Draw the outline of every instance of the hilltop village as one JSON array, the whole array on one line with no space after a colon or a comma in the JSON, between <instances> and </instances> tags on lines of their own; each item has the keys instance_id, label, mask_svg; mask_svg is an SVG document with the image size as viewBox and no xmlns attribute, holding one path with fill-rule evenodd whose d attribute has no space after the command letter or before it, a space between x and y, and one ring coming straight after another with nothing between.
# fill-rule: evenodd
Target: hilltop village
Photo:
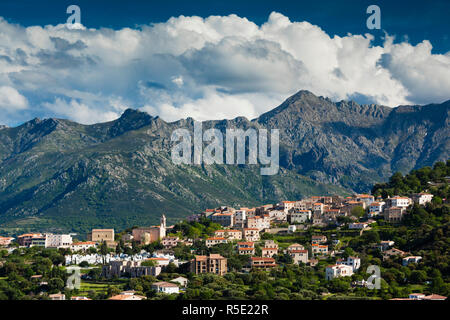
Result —
<instances>
[{"instance_id":1,"label":"hilltop village","mask_svg":"<svg viewBox=\"0 0 450 320\"><path fill-rule=\"evenodd\" d=\"M200 275L211 274L225 278L228 273L249 274L265 273L291 265L320 270L322 281L344 286L335 279L348 279L345 293L355 289L366 289L370 285L366 271L368 264L350 244L367 233L372 256L378 257L378 262L395 260L401 266L413 272L424 258L415 252L407 252L397 248L396 241L389 239L382 240L370 230L381 230L386 227L394 227L402 222L416 208L425 207L433 202L433 194L421 192L409 196L376 197L368 194L359 194L344 198L340 196L316 196L296 201L285 201L253 208L234 208L223 206L189 216L185 221L169 226L163 214L158 226L136 227L117 233L112 229L93 229L87 236L87 241L78 241L70 234L29 233L20 235L15 239L11 237L0 237L0 244L10 255L24 248L56 248L64 257L60 265L82 267L82 283L96 280L115 283L121 279L150 279L149 289L154 293L146 296L139 284L132 290L117 291L117 287L108 285L109 292L101 297L113 300L139 300L159 296L175 296L185 294L190 282ZM39 296L55 300L67 299L78 300L97 298L92 291L83 296L64 293L64 286L51 286L54 292L49 287L48 277L43 274L34 274L29 277ZM392 298L440 300L446 297L433 292L426 294L419 292L402 292L388 295ZM335 287L321 294L326 296L331 291L340 292Z\"/></svg>"}]
</instances>

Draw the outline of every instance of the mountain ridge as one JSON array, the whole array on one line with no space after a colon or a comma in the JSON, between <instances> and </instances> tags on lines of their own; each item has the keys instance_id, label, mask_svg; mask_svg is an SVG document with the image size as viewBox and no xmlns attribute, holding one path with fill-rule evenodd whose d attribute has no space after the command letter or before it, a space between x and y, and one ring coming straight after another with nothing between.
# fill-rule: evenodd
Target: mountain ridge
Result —
<instances>
[{"instance_id":1,"label":"mountain ridge","mask_svg":"<svg viewBox=\"0 0 450 320\"><path fill-rule=\"evenodd\" d=\"M117 120L85 126L65 119L33 119L19 126L0 130L0 222L8 233L19 226L31 230L44 226L52 229L58 223L63 230L84 231L93 226L121 226L156 222L160 213L167 212L170 222L205 208L218 205L251 206L317 194L364 192L370 190L374 183L386 181L395 171L408 172L412 169L448 159L450 147L450 100L443 103L424 106L400 106L398 110L376 105L359 105L354 102L332 102L329 98L318 97L308 91L301 90L277 107L252 120L242 117L231 119L203 121L203 128L217 128L223 132L227 128L280 129L280 173L272 177L259 176L259 166L229 166L225 165L177 166L171 162L170 148L173 144L170 140L171 133L178 128L193 130L194 119L190 118L169 122L140 110L128 109Z\"/></svg>"}]
</instances>

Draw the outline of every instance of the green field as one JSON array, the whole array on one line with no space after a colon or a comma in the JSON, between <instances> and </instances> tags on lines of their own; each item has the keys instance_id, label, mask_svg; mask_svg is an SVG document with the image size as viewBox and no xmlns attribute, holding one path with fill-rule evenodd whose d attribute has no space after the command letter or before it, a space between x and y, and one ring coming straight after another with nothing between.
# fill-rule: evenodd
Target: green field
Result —
<instances>
[{"instance_id":1,"label":"green field","mask_svg":"<svg viewBox=\"0 0 450 320\"><path fill-rule=\"evenodd\" d=\"M98 294L99 293L106 293L108 287L113 286L119 288L121 291L125 285L121 283L109 283L101 282L81 281L81 286L79 290L79 294L82 295L86 295L91 291L93 291Z\"/></svg>"}]
</instances>

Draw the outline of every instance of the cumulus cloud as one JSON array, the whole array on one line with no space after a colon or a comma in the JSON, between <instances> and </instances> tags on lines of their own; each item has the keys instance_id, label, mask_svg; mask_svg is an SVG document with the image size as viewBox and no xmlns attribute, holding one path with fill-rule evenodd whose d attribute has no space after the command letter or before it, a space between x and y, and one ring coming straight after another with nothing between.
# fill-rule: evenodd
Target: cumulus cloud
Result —
<instances>
[{"instance_id":1,"label":"cumulus cloud","mask_svg":"<svg viewBox=\"0 0 450 320\"><path fill-rule=\"evenodd\" d=\"M85 104L79 102L75 100L66 101L57 97L53 103L45 102L44 101L43 106L49 110L50 110L57 116L61 116L66 117L80 123L87 124L92 124L100 122L105 122L113 120L121 115L117 113L112 111L105 111L91 108Z\"/></svg>"},{"instance_id":2,"label":"cumulus cloud","mask_svg":"<svg viewBox=\"0 0 450 320\"><path fill-rule=\"evenodd\" d=\"M388 35L383 46L373 46L373 35L349 35L342 37L327 34L320 27L306 22L296 22L281 14L273 12L265 23L260 26L238 15L201 17L173 17L166 22L119 30L82 28L68 29L66 25L23 27L0 20L0 108L12 110L27 109L22 121L28 120L30 115L54 115L85 123L110 120L119 116L126 107L142 108L152 114L170 121L189 116L200 120L231 118L238 116L253 118L275 107L290 95L303 88L335 100L350 99L365 103L377 103L394 107L401 104L422 104L446 100L450 91L450 54L432 54L432 45L427 39L415 46L405 41L394 44L394 38ZM8 123L13 118L8 116L1 121Z\"/></svg>"},{"instance_id":3,"label":"cumulus cloud","mask_svg":"<svg viewBox=\"0 0 450 320\"><path fill-rule=\"evenodd\" d=\"M23 96L15 89L11 87L7 86L0 86L0 109L7 112L13 112L19 110L25 109L28 107L28 103L27 99Z\"/></svg>"}]
</instances>

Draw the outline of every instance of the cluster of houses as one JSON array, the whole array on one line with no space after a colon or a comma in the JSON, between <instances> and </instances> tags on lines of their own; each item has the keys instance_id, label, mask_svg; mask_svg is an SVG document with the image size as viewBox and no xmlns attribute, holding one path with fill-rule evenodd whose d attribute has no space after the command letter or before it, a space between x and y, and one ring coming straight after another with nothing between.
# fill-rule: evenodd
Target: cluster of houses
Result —
<instances>
[{"instance_id":1,"label":"cluster of houses","mask_svg":"<svg viewBox=\"0 0 450 320\"><path fill-rule=\"evenodd\" d=\"M433 194L420 193L405 197L397 196L384 199L366 194L359 194L344 198L340 196L315 196L297 201L283 201L275 205L270 204L254 208L244 208L236 209L228 207L222 207L215 209L208 209L204 212L187 217L187 221L198 221L204 217L229 229L227 233L232 233L233 237L256 242L259 235L254 230L262 231L270 229L271 223L288 223L292 225L305 224L311 224L315 226L325 226L331 224L337 224L338 217L348 217L355 222L348 225L350 229L366 229L371 221L365 222L359 222L357 217L350 215L355 207L361 207L366 213L366 219L381 216L387 221L393 223L399 222L407 212L407 208L414 203L424 205L432 200ZM223 233L210 241L219 241L224 239ZM248 237L254 237L254 240L249 240ZM292 227L291 232L296 230Z\"/></svg>"},{"instance_id":2,"label":"cluster of houses","mask_svg":"<svg viewBox=\"0 0 450 320\"><path fill-rule=\"evenodd\" d=\"M282 250L274 240L261 240L262 233L294 232L299 228L306 228L310 226L326 226L330 224L339 225L339 217L347 217L352 221L348 225L349 229L364 231L369 228L372 218L379 216L392 223L400 221L407 212L407 208L413 203L424 205L432 200L433 194L421 193L406 197L395 196L383 200L367 194L354 195L350 197L332 196L315 196L297 201L286 201L273 205L265 205L260 207L235 209L230 207L221 207L214 209L208 209L201 213L189 216L187 221L199 221L206 218L221 225L221 229L214 232L213 236L204 240L207 247L232 242L236 254L249 256L249 260L244 269L269 269L277 266L274 256L282 254L291 256L293 263L315 266L319 260L335 254L335 250L330 250L329 245L335 246L340 243L338 239L328 239L323 235L313 235L307 249L301 244L295 243ZM120 277L139 277L145 275L158 276L165 267L172 263L177 266L189 262L189 270L195 274L210 273L224 275L228 272L227 259L219 254L197 255L190 261L178 261L170 250L181 243L189 246L193 244L194 239L182 239L168 234L173 226L166 226L166 217L162 215L159 226L133 228L130 233L120 236L127 246L131 246L131 241L146 245L159 240L164 248L150 255L144 251L135 255L117 254L100 255L88 249L97 247L102 243L106 243L108 247L115 248L117 244L114 229L94 229L87 235L87 242L73 242L72 234L29 233L21 235L16 239L9 237L0 237L0 246L9 246L15 239L19 245L24 247L41 246L48 248L68 248L74 253L66 256L66 265L78 264L84 261L90 264L102 264L102 275L107 278ZM325 277L328 281L340 277L350 276L361 267L360 257L351 256L344 259L338 259L335 265L326 266ZM419 263L422 257L414 256L393 247L394 241L382 241L375 246L382 251L383 260L397 255L402 257L404 265ZM186 286L184 279L154 283L156 292L179 293L179 285ZM123 292L110 300L139 300L143 298L131 292ZM367 214L360 220L351 213L355 207L361 207ZM63 296L55 296L54 299L61 299ZM280 227L287 224L287 228Z\"/></svg>"}]
</instances>

